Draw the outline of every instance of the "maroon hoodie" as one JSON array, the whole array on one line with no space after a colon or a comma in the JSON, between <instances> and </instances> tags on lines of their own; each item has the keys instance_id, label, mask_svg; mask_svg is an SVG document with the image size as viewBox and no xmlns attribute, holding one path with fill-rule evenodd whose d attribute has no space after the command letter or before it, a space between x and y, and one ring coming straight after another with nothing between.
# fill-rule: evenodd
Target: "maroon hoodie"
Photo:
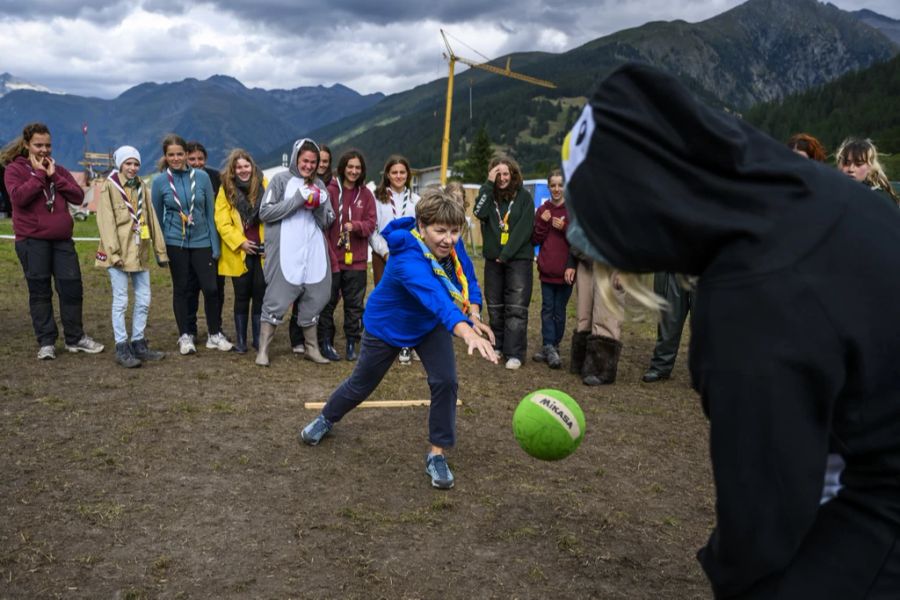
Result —
<instances>
[{"instance_id":1,"label":"maroon hoodie","mask_svg":"<svg viewBox=\"0 0 900 600\"><path fill-rule=\"evenodd\" d=\"M327 232L327 238L332 261L332 270L366 270L368 261L368 240L376 227L376 208L374 196L365 185L352 189L342 188L342 211L338 210L339 187L338 178L334 176L327 186L329 195L335 215L335 220ZM345 264L345 250L343 246L338 246L342 224L350 222L354 225L350 235L351 249L353 256L351 265Z\"/></svg>"},{"instance_id":2,"label":"maroon hoodie","mask_svg":"<svg viewBox=\"0 0 900 600\"><path fill-rule=\"evenodd\" d=\"M44 170L34 170L26 157L19 156L6 166L4 181L9 193L13 209L13 229L16 241L28 238L51 240L64 240L71 239L73 231L73 220L69 212L67 204L81 205L85 194L69 172L58 163L55 167L55 174L49 178ZM51 195L50 182L55 185L55 200L52 211L48 210L47 200Z\"/></svg>"},{"instance_id":3,"label":"maroon hoodie","mask_svg":"<svg viewBox=\"0 0 900 600\"><path fill-rule=\"evenodd\" d=\"M557 207L548 200L543 203L535 213L532 239L532 243L540 246L537 262L540 280L545 283L565 284L564 275L569 253L569 245L565 233L568 226L568 216L565 202ZM557 229L552 226L552 218L561 218L565 218L563 230ZM545 221L540 217L549 210L551 216L551 220Z\"/></svg>"}]
</instances>

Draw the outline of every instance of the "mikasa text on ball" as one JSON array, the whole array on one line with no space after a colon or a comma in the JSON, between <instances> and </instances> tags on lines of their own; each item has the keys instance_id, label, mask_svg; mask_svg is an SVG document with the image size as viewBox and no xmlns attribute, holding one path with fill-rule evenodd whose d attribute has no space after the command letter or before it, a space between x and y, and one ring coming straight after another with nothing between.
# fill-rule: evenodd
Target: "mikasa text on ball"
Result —
<instances>
[{"instance_id":1,"label":"mikasa text on ball","mask_svg":"<svg viewBox=\"0 0 900 600\"><path fill-rule=\"evenodd\" d=\"M513 415L513 432L520 446L533 457L544 460L558 460L566 457L576 450L584 437L585 427L584 414L575 400L567 394L558 390L542 389L529 394L521 400Z\"/></svg>"}]
</instances>

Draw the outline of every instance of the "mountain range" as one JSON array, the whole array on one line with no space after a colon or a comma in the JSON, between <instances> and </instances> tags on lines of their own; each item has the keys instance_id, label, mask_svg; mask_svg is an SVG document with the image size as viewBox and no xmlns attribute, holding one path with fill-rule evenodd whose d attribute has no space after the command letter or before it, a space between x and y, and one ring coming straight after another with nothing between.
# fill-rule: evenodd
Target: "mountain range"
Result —
<instances>
[{"instance_id":1,"label":"mountain range","mask_svg":"<svg viewBox=\"0 0 900 600\"><path fill-rule=\"evenodd\" d=\"M480 127L485 127L496 149L516 156L526 172L536 175L546 172L557 160L559 144L597 81L628 60L649 63L675 75L707 103L741 113L756 103L776 100L827 82L847 73L890 59L900 48L874 25L893 26L894 21L885 17L873 19L874 13L853 14L814 0L752 0L707 20L693 24L682 21L654 22L606 36L561 54L521 53L493 61L493 65L503 67L509 57L514 70L557 83L557 89L551 91L472 68L456 76L451 136L451 162L461 160ZM315 139L330 140L338 150L356 146L377 166L393 151L412 157L415 165L434 165L439 163L446 78L389 97L367 110L313 132ZM469 88L473 89L473 119L469 119Z\"/></svg>"},{"instance_id":2,"label":"mountain range","mask_svg":"<svg viewBox=\"0 0 900 600\"><path fill-rule=\"evenodd\" d=\"M40 85L29 82L13 76L9 73L2 73L0 76L0 98L11 92L19 90L28 90L42 92L53 93L52 90Z\"/></svg>"},{"instance_id":3,"label":"mountain range","mask_svg":"<svg viewBox=\"0 0 900 600\"><path fill-rule=\"evenodd\" d=\"M462 160L478 129L484 126L496 149L514 154L527 172L539 173L557 160L559 143L597 81L624 62L642 61L671 72L708 103L741 113L758 103L774 101L890 59L900 51L900 22L868 11L847 12L815 0L752 0L703 22L653 22L603 37L561 54L527 52L501 57L491 63L502 68L510 61L513 70L557 83L552 91L473 68L457 74L451 136L451 160ZM0 96L0 141L17 135L24 122L44 119L53 131L55 156L64 164L74 166L84 148L80 124L88 122L90 149L105 152L126 140L140 147L146 165L160 156L159 141L167 131L203 141L210 152L210 164L219 165L228 149L238 145L252 152L265 167L279 162L292 140L304 135L331 144L336 153L353 146L365 153L371 174L377 172L389 153L403 153L418 167L438 164L447 80L442 78L387 97L380 94L361 95L341 85L278 90L248 89L235 79L219 75L203 81L188 79L175 83L138 85L112 101L18 89Z\"/></svg>"},{"instance_id":4,"label":"mountain range","mask_svg":"<svg viewBox=\"0 0 900 600\"><path fill-rule=\"evenodd\" d=\"M127 90L115 99L109 100L21 89L0 96L0 140L10 139L20 134L22 125L31 121L44 121L53 133L54 157L64 165L75 167L85 147L81 124L88 123L88 146L94 152L107 152L124 143L135 145L141 153L144 165L154 164L162 155L160 141L166 133L175 132L188 140L200 140L207 149L211 166L221 164L230 148L243 147L255 156L266 154L291 131L308 131L368 108L383 99L383 94L362 95L342 85L305 87L288 90L249 89L232 77L217 75L203 81L191 78L175 83L144 83Z\"/></svg>"}]
</instances>

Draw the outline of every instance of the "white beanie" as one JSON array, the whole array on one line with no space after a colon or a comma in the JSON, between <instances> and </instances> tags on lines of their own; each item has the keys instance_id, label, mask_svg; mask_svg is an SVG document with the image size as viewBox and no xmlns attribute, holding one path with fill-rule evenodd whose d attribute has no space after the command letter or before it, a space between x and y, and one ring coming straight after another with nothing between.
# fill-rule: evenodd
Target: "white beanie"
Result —
<instances>
[{"instance_id":1,"label":"white beanie","mask_svg":"<svg viewBox=\"0 0 900 600\"><path fill-rule=\"evenodd\" d=\"M114 161L116 169L120 169L122 164L127 160L131 158L136 159L141 164L141 159L139 151L134 147L126 145L119 148L114 152Z\"/></svg>"}]
</instances>

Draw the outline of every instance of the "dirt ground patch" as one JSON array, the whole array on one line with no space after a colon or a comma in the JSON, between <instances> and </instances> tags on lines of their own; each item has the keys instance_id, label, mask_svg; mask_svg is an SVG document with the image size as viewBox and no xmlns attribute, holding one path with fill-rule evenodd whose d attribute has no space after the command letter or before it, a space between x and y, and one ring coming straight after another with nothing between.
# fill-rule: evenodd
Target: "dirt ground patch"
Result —
<instances>
[{"instance_id":1,"label":"dirt ground patch","mask_svg":"<svg viewBox=\"0 0 900 600\"><path fill-rule=\"evenodd\" d=\"M178 357L168 273L153 269L153 303L147 335L152 345L170 352L164 361L127 372L113 364L109 279L90 265L93 244L79 243L85 283L85 330L108 347L98 356L59 354L57 361L37 362L24 280L9 240L0 245L0 468L0 598L623 598L706 598L710 591L693 554L705 541L715 517L707 450L707 427L684 367L685 347L671 382L649 385L638 382L652 351L656 325L649 317L627 323L618 383L589 389L571 374L528 361L519 372L510 372L473 357L460 356L459 442L449 458L458 482L451 492L432 491L424 471L426 409L360 409L350 414L318 448L298 444L296 431L316 413L303 409L304 401L322 401L352 368L347 362L320 367L290 354L285 326L276 333L271 369L255 367L252 354L241 356L199 347L198 356ZM564 461L542 464L519 450L511 431L511 416L520 397L544 386L566 390L578 400L586 415L587 433L580 450ZM393 368L374 399L428 398L420 364ZM530 316L530 352L539 342L539 288L536 284ZM229 282L224 321L231 334Z\"/></svg>"}]
</instances>

